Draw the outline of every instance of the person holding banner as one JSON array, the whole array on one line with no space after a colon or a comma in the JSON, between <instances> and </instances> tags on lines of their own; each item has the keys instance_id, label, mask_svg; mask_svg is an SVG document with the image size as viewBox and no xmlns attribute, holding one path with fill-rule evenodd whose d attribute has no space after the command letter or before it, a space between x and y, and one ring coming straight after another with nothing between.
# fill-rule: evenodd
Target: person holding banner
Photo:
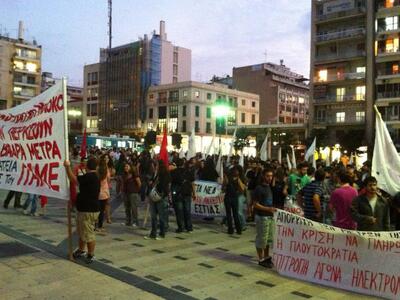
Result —
<instances>
[{"instance_id":1,"label":"person holding banner","mask_svg":"<svg viewBox=\"0 0 400 300\"><path fill-rule=\"evenodd\" d=\"M89 158L86 164L86 174L79 176L75 176L72 171L70 162L67 159L64 163L68 178L72 183L79 184L79 191L76 204L77 210L77 231L79 238L79 247L73 252L73 256L75 259L84 257L86 253L86 262L89 263L93 262L96 242L95 225L98 219L99 211L99 204L98 202L100 190L100 181L97 175L97 161L95 157L89 157ZM85 250L87 246L87 255Z\"/></svg>"},{"instance_id":2,"label":"person holding banner","mask_svg":"<svg viewBox=\"0 0 400 300\"><path fill-rule=\"evenodd\" d=\"M15 197L14 200L14 207L15 209L20 208L22 208L20 201L21 200L22 192L18 192L10 190L7 195L5 201L4 199L3 207L6 209L8 209L8 206L12 198Z\"/></svg>"},{"instance_id":3,"label":"person holding banner","mask_svg":"<svg viewBox=\"0 0 400 300\"><path fill-rule=\"evenodd\" d=\"M256 236L255 245L259 261L259 265L269 268L273 267L271 255L269 255L270 245L272 248L272 244L274 227L273 214L278 210L273 205L273 194L271 185L273 180L273 169L267 168L262 171L261 181L262 180L261 184L256 187L253 197L254 201L255 222L256 228Z\"/></svg>"},{"instance_id":4,"label":"person holding banner","mask_svg":"<svg viewBox=\"0 0 400 300\"><path fill-rule=\"evenodd\" d=\"M363 183L365 187L365 193L360 195L353 199L351 209L352 217L357 223L357 230L362 231L390 231L390 216L389 218L390 211L388 203L383 199L381 195L378 195L377 181L375 177L370 176L365 179Z\"/></svg>"}]
</instances>

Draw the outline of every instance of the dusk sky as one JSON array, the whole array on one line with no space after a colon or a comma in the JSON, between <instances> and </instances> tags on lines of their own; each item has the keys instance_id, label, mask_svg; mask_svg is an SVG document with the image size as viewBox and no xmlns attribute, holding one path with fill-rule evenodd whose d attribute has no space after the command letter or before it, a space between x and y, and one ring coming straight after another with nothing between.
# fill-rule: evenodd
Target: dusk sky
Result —
<instances>
[{"instance_id":1,"label":"dusk sky","mask_svg":"<svg viewBox=\"0 0 400 300\"><path fill-rule=\"evenodd\" d=\"M310 25L311 0L212 0L113 0L113 47L135 41L146 33L150 34L154 30L159 31L159 20L165 20L168 40L175 44L192 50L192 79L198 81L207 81L215 74L220 76L232 73L232 67L235 67L265 62L265 54L267 50L267 61L277 63L283 58L287 67L308 77L309 73ZM83 65L98 62L100 47L106 47L108 42L107 33L107 0L3 0L0 12L0 34L8 32L11 38L17 36L18 21L23 20L26 29L25 38L29 40L36 39L43 49L42 62L42 71L53 72L55 77L68 76L70 84L82 85Z\"/></svg>"}]
</instances>

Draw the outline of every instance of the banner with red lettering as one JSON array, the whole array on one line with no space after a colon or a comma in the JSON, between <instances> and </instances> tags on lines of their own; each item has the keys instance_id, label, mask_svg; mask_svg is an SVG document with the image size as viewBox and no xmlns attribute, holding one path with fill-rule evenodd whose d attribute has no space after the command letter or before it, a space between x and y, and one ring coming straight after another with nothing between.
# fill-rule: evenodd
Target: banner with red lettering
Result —
<instances>
[{"instance_id":1,"label":"banner with red lettering","mask_svg":"<svg viewBox=\"0 0 400 300\"><path fill-rule=\"evenodd\" d=\"M221 185L215 182L203 181L198 180L194 182L195 184L195 198L191 206L191 213L195 215L211 217L225 216L224 197L222 190Z\"/></svg>"},{"instance_id":2,"label":"banner with red lettering","mask_svg":"<svg viewBox=\"0 0 400 300\"><path fill-rule=\"evenodd\" d=\"M67 133L65 127L63 93L63 86L61 81L41 94L22 104L10 109L0 111L0 188L2 189L18 191L62 199L68 199L68 191L66 183L66 173L63 166L63 162L66 157L65 137Z\"/></svg>"},{"instance_id":3,"label":"banner with red lettering","mask_svg":"<svg viewBox=\"0 0 400 300\"><path fill-rule=\"evenodd\" d=\"M273 262L278 273L291 277L333 287L391 299L400 299L400 231L386 232L369 232L346 230L312 221L282 210L278 210L274 217L276 227L273 248Z\"/></svg>"}]
</instances>

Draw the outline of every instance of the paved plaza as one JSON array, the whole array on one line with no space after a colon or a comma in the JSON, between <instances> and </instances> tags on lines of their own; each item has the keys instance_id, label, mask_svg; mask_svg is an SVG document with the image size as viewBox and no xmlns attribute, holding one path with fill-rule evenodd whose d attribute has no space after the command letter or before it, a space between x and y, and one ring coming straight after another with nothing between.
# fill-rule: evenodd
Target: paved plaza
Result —
<instances>
[{"instance_id":1,"label":"paved plaza","mask_svg":"<svg viewBox=\"0 0 400 300\"><path fill-rule=\"evenodd\" d=\"M50 198L45 217L33 217L23 215L21 210L14 210L11 205L7 210L0 206L0 299L83 299L89 296L94 299L286 299L374 299L366 296L291 279L281 276L275 271L258 266L255 254L254 241L254 227L250 225L242 235L227 235L219 220L208 223L200 218L194 220L194 233L176 234L174 215L170 216L170 228L165 240L159 241L143 239L150 229L136 228L128 228L122 224L124 220L123 206L118 199L114 200L113 224L106 226L107 234L97 236L96 261L89 265L79 261L75 263L67 260L67 231L66 202ZM144 202L139 210L142 220L145 213ZM6 191L0 191L0 200L5 199Z\"/></svg>"}]
</instances>

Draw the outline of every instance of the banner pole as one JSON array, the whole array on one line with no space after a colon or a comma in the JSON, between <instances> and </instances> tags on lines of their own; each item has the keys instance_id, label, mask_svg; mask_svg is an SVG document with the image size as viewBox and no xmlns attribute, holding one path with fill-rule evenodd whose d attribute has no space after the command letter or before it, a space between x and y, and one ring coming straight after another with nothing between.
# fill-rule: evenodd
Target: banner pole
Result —
<instances>
[{"instance_id":1,"label":"banner pole","mask_svg":"<svg viewBox=\"0 0 400 300\"><path fill-rule=\"evenodd\" d=\"M67 81L66 77L63 77L62 80L63 97L64 115L64 127L65 137L64 135L65 141L65 159L69 161L69 153L68 130L68 114L67 103L68 99L67 90ZM67 202L67 224L68 230L67 228L68 234L68 254L69 260L73 261L72 251L72 221L71 212L72 206L71 199L70 196ZM66 177L67 185L67 189L69 195L70 192L69 185L69 181Z\"/></svg>"}]
</instances>

